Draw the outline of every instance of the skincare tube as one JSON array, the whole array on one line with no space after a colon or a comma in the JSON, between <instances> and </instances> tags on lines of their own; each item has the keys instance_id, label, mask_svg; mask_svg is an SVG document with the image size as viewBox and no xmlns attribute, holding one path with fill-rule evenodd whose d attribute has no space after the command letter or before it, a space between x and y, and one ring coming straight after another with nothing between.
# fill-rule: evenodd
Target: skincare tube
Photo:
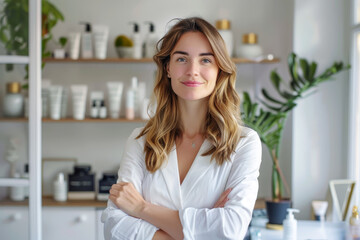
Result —
<instances>
[{"instance_id":1,"label":"skincare tube","mask_svg":"<svg viewBox=\"0 0 360 240\"><path fill-rule=\"evenodd\" d=\"M61 117L61 109L62 95L63 87L61 86L52 85L54 86L50 86L49 90L50 96L50 118L55 120L59 120Z\"/></svg>"},{"instance_id":2,"label":"skincare tube","mask_svg":"<svg viewBox=\"0 0 360 240\"><path fill-rule=\"evenodd\" d=\"M114 119L119 118L121 103L122 94L123 90L123 83L121 82L109 82L107 83L109 104L110 117Z\"/></svg>"},{"instance_id":3,"label":"skincare tube","mask_svg":"<svg viewBox=\"0 0 360 240\"><path fill-rule=\"evenodd\" d=\"M49 94L49 88L42 88L41 92L42 106L42 117L44 118L48 117L48 110ZM28 117L28 113L26 113L25 116Z\"/></svg>"},{"instance_id":4,"label":"skincare tube","mask_svg":"<svg viewBox=\"0 0 360 240\"><path fill-rule=\"evenodd\" d=\"M80 33L76 32L69 34L70 52L70 58L73 59L77 59L79 58L80 42Z\"/></svg>"},{"instance_id":5,"label":"skincare tube","mask_svg":"<svg viewBox=\"0 0 360 240\"><path fill-rule=\"evenodd\" d=\"M126 97L126 119L131 120L133 120L135 117L135 96L134 91L131 87L127 92Z\"/></svg>"},{"instance_id":6,"label":"skincare tube","mask_svg":"<svg viewBox=\"0 0 360 240\"><path fill-rule=\"evenodd\" d=\"M104 59L106 58L107 50L107 44L109 32L109 28L107 26L103 25L94 25L93 28L94 39L95 51L95 57L99 59Z\"/></svg>"},{"instance_id":7,"label":"skincare tube","mask_svg":"<svg viewBox=\"0 0 360 240\"><path fill-rule=\"evenodd\" d=\"M314 212L315 216L315 220L319 221L323 221L325 220L325 216L328 205L328 202L326 201L312 201L312 205Z\"/></svg>"},{"instance_id":8,"label":"skincare tube","mask_svg":"<svg viewBox=\"0 0 360 240\"><path fill-rule=\"evenodd\" d=\"M87 89L87 85L72 85L71 88L72 97L73 107L73 118L77 120L83 120L85 117L86 103Z\"/></svg>"},{"instance_id":9,"label":"skincare tube","mask_svg":"<svg viewBox=\"0 0 360 240\"><path fill-rule=\"evenodd\" d=\"M66 118L67 116L67 112L68 96L68 90L64 88L62 94L61 110L61 118Z\"/></svg>"},{"instance_id":10,"label":"skincare tube","mask_svg":"<svg viewBox=\"0 0 360 240\"><path fill-rule=\"evenodd\" d=\"M51 80L49 79L42 79L41 87L42 89L42 117L45 118L49 117L49 104L50 106L49 99L49 88L51 85ZM28 116L27 114L26 116Z\"/></svg>"}]
</instances>

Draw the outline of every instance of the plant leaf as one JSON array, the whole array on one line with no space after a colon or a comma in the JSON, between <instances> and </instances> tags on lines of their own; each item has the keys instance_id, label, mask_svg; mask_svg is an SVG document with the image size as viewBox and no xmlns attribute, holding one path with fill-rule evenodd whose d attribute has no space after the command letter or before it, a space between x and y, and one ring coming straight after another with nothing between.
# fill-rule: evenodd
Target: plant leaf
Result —
<instances>
[{"instance_id":1,"label":"plant leaf","mask_svg":"<svg viewBox=\"0 0 360 240\"><path fill-rule=\"evenodd\" d=\"M284 103L270 96L266 90L267 89L262 89L262 93L264 97L268 99L270 101L275 103L282 104L280 105L284 104Z\"/></svg>"}]
</instances>

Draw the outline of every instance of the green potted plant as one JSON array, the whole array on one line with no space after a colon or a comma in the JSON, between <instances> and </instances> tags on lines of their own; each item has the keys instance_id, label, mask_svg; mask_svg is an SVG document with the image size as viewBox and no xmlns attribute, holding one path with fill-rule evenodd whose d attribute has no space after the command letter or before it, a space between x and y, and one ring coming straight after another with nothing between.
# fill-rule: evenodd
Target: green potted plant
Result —
<instances>
[{"instance_id":1,"label":"green potted plant","mask_svg":"<svg viewBox=\"0 0 360 240\"><path fill-rule=\"evenodd\" d=\"M295 53L291 53L288 58L288 66L291 79L286 84L274 69L271 73L270 79L279 97L272 96L264 87L261 92L263 97L260 104L251 100L250 95L244 91L241 116L242 116L243 123L257 132L262 142L269 151L272 161L272 201L267 201L267 206L273 203L280 203L285 202L289 207L290 201L284 202L284 186L288 194L290 194L288 186L283 174L279 165L279 153L283 132L285 122L289 114L296 105L297 100L304 97L304 94L313 89L321 83L329 80L334 75L342 71L349 69L350 65L344 66L342 62L336 62L330 67L326 69L323 73L316 75L317 63L313 62L309 63L306 59L298 59ZM268 208L269 224L281 224L286 214L286 206L285 211L280 214L278 219L271 216L272 210ZM274 211L279 213L279 209Z\"/></svg>"},{"instance_id":2,"label":"green potted plant","mask_svg":"<svg viewBox=\"0 0 360 240\"><path fill-rule=\"evenodd\" d=\"M133 56L133 41L128 37L124 35L121 35L117 36L114 42L115 47L119 58L132 58Z\"/></svg>"},{"instance_id":3,"label":"green potted plant","mask_svg":"<svg viewBox=\"0 0 360 240\"><path fill-rule=\"evenodd\" d=\"M54 49L53 53L53 57L56 59L64 59L66 56L66 52L65 47L68 40L66 37L60 37L57 43L58 48Z\"/></svg>"},{"instance_id":4,"label":"green potted plant","mask_svg":"<svg viewBox=\"0 0 360 240\"><path fill-rule=\"evenodd\" d=\"M28 55L29 49L29 28L28 30L29 22L29 9L28 0L4 0L2 4L0 15L0 41L3 43L8 55ZM46 49L47 44L53 37L51 31L59 21L64 21L64 15L58 10L56 6L47 0L42 0L42 59L51 56L51 52ZM6 64L6 70L9 71L13 70L13 64ZM25 79L28 79L28 66L26 66L26 74ZM42 65L43 68L44 63Z\"/></svg>"}]
</instances>

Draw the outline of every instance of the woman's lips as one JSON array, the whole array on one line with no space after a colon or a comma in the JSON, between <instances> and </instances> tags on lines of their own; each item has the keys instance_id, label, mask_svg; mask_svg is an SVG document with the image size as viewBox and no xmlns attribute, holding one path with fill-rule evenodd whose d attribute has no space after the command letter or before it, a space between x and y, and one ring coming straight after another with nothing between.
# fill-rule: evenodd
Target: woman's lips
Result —
<instances>
[{"instance_id":1,"label":"woman's lips","mask_svg":"<svg viewBox=\"0 0 360 240\"><path fill-rule=\"evenodd\" d=\"M190 81L185 81L181 83L185 85L185 86L192 87L197 87L203 84L202 82Z\"/></svg>"}]
</instances>

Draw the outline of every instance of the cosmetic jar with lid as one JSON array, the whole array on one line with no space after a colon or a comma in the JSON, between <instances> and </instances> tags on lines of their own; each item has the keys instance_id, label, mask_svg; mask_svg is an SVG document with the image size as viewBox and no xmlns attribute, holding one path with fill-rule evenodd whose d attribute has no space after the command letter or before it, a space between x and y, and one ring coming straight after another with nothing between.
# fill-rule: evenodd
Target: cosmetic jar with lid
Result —
<instances>
[{"instance_id":1,"label":"cosmetic jar with lid","mask_svg":"<svg viewBox=\"0 0 360 240\"><path fill-rule=\"evenodd\" d=\"M24 201L25 199L24 187L22 186L14 186L10 187L10 199L13 201ZM16 172L14 175L14 178L20 178L20 173Z\"/></svg>"},{"instance_id":2,"label":"cosmetic jar with lid","mask_svg":"<svg viewBox=\"0 0 360 240\"><path fill-rule=\"evenodd\" d=\"M95 198L95 174L90 172L91 170L91 166L86 164L82 165L75 165L74 168L74 173L68 175L68 199L71 200L91 200Z\"/></svg>"},{"instance_id":3,"label":"cosmetic jar with lid","mask_svg":"<svg viewBox=\"0 0 360 240\"><path fill-rule=\"evenodd\" d=\"M116 172L104 172L103 175L102 179L99 180L99 187L97 196L97 200L102 201L107 201L109 197L109 192L113 184L116 184L117 180L117 176L118 176Z\"/></svg>"},{"instance_id":4,"label":"cosmetic jar with lid","mask_svg":"<svg viewBox=\"0 0 360 240\"><path fill-rule=\"evenodd\" d=\"M263 53L261 46L258 43L258 39L257 34L253 33L247 33L249 34L244 34L242 40L242 45L239 46L237 50L237 57L253 59L258 57L262 55Z\"/></svg>"},{"instance_id":5,"label":"cosmetic jar with lid","mask_svg":"<svg viewBox=\"0 0 360 240\"><path fill-rule=\"evenodd\" d=\"M222 37L224 41L228 52L230 57L234 56L233 55L234 45L233 34L231 30L231 24L229 20L225 19L221 19L221 20L216 21L216 27L218 31Z\"/></svg>"},{"instance_id":6,"label":"cosmetic jar with lid","mask_svg":"<svg viewBox=\"0 0 360 240\"><path fill-rule=\"evenodd\" d=\"M22 117L24 112L24 98L22 94L21 93L21 84L18 82L10 82L6 84L6 94L4 97L3 104L3 108L4 116L7 117Z\"/></svg>"}]
</instances>

